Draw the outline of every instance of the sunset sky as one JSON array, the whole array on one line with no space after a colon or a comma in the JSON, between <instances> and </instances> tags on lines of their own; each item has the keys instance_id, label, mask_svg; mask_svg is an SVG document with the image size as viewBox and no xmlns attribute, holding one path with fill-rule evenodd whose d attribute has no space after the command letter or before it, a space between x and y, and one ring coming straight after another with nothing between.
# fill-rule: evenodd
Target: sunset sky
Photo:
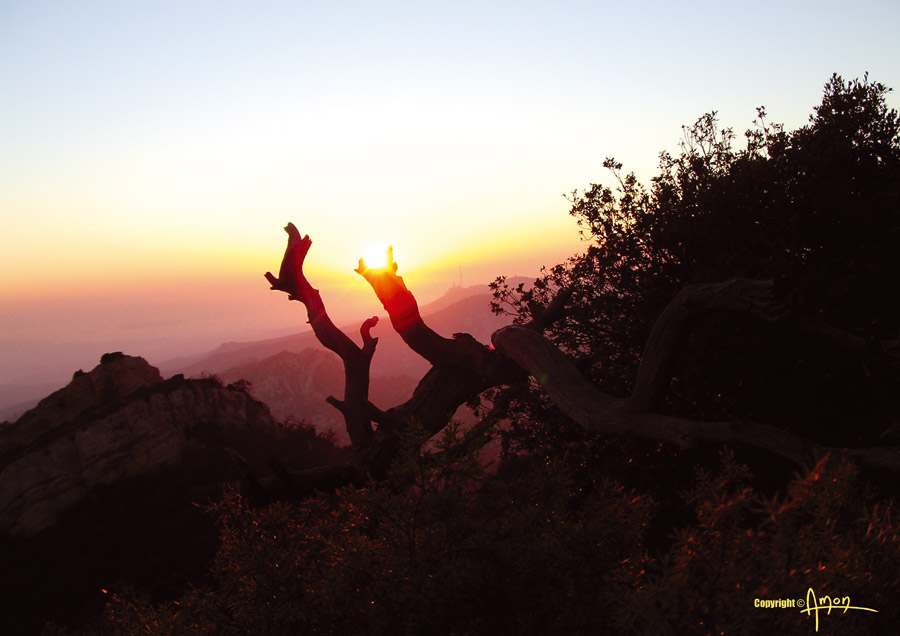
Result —
<instances>
[{"instance_id":1,"label":"sunset sky","mask_svg":"<svg viewBox=\"0 0 900 636\"><path fill-rule=\"evenodd\" d=\"M0 384L65 381L77 367L92 368L104 351L123 350L157 364L175 355L195 353L227 340L260 338L305 326L303 307L268 289L262 273L277 270L285 242L284 225L291 220L314 240L306 272L339 322L378 313L380 305L353 268L368 245L392 243L401 274L423 303L436 297L453 283L484 284L499 274L533 275L579 250L577 230L562 194L610 180L600 163L612 155L646 182L653 175L659 151L676 149L682 127L712 109L739 134L749 127L760 104L790 129L804 125L833 71L848 79L864 75L900 90L900 4L895 0L847 2L293 2L12 2L0 0L0 212L3 222L0 276Z\"/></svg>"}]
</instances>

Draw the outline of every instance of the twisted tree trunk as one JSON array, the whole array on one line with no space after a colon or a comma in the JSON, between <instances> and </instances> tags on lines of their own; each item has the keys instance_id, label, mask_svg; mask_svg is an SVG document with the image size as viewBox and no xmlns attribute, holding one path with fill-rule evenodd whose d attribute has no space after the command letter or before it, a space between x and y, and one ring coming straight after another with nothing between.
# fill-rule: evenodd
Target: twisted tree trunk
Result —
<instances>
[{"instance_id":1,"label":"twisted tree trunk","mask_svg":"<svg viewBox=\"0 0 900 636\"><path fill-rule=\"evenodd\" d=\"M345 371L344 399L329 397L327 401L341 411L351 440L355 470L378 479L383 477L399 448L399 433L413 421L432 436L445 427L458 407L475 398L487 388L522 382L530 375L536 379L561 411L585 428L610 435L631 436L688 446L704 443L747 445L799 463L817 453L835 451L777 428L752 422L700 422L654 413L671 379L671 371L680 347L697 316L708 311L740 312L765 321L791 321L798 327L834 344L866 355L869 349L857 338L816 321L794 314L774 296L772 282L737 279L723 283L687 286L662 312L648 339L631 397L618 399L599 390L578 371L568 357L540 333L562 315L569 294L561 293L548 307L537 310L530 324L504 327L493 334L490 348L467 334L454 334L452 338L440 336L424 323L414 296L406 287L392 258L385 268L369 268L361 258L356 270L371 286L403 341L432 365L408 401L383 412L368 401L369 368L378 340L370 334L378 318L367 319L361 327L362 347L356 344L330 321L320 295L306 279L302 268L312 240L301 236L293 224L287 224L288 243L278 276L266 273L273 290L283 291L306 306L310 323L318 340L342 359ZM848 455L864 465L895 471L900 470L900 450L894 448L846 449ZM346 471L335 471L334 475L352 475Z\"/></svg>"}]
</instances>

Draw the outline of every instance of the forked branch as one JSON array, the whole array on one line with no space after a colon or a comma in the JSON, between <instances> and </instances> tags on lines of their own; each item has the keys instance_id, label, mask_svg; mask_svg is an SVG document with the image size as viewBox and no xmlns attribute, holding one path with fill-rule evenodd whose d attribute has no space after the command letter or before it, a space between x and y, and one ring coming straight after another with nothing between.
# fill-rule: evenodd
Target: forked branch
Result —
<instances>
[{"instance_id":1,"label":"forked branch","mask_svg":"<svg viewBox=\"0 0 900 636\"><path fill-rule=\"evenodd\" d=\"M288 235L288 243L277 278L269 272L264 275L271 285L271 289L287 293L290 300L298 300L306 306L310 324L317 338L322 345L338 354L343 363L345 375L345 386L344 399L329 398L329 403L339 409L343 416L351 443L355 449L366 448L371 441L373 430L369 416L369 405L368 398L370 366L377 342L370 332L377 322L377 316L366 320L361 327L363 346L359 347L342 331L336 327L328 315L320 294L308 281L303 270L304 261L312 243L308 235L302 237L292 222L284 228Z\"/></svg>"},{"instance_id":2,"label":"forked branch","mask_svg":"<svg viewBox=\"0 0 900 636\"><path fill-rule=\"evenodd\" d=\"M369 369L378 339L370 334L378 319L373 316L360 327L363 345L359 347L330 321L318 291L309 284L302 270L311 242L308 236L301 237L293 224L287 224L288 244L278 277L265 274L274 289L288 293L290 299L305 303L315 335L322 344L341 356L345 371L345 399L328 398L344 415L359 469L377 477L383 475L399 448L397 432L413 420L433 436L448 424L456 409L488 388L515 383L533 375L557 406L582 427L603 433L651 439L687 446L703 443L736 443L762 449L800 464L812 454L835 451L777 428L752 422L699 422L654 413L671 378L671 369L681 342L699 314L711 310L738 312L769 322L790 320L799 328L852 351L865 351L864 342L812 320L796 316L775 295L772 282L737 279L721 283L685 287L659 316L646 345L632 397L618 399L599 390L577 371L572 361L539 332L562 315L569 295L564 291L528 325L505 327L492 335L493 349L463 333L447 339L425 325L414 296L407 288L391 255L385 268L369 268L361 258L357 271L370 284L404 342L433 365L407 402L383 412L368 402ZM848 449L843 451L865 465L900 471L900 454L895 448Z\"/></svg>"}]
</instances>

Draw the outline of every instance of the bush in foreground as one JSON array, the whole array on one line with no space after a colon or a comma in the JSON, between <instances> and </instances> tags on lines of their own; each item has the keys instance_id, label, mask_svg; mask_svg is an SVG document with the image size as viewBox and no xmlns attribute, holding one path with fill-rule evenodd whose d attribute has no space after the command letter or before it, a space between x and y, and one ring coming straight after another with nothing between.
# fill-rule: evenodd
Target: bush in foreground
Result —
<instances>
[{"instance_id":1,"label":"bush in foreground","mask_svg":"<svg viewBox=\"0 0 900 636\"><path fill-rule=\"evenodd\" d=\"M703 634L814 633L814 618L795 608L758 609L754 599L805 598L810 587L820 596L849 596L854 606L876 609L878 613L856 610L843 614L819 612L819 633L873 634L896 618L893 601L900 595L900 551L894 507L867 494L852 465L826 457L796 478L780 497L765 499L748 486L749 472L726 454L717 473L700 472L681 502L658 502L606 479L584 481L563 464L522 461L518 476L485 474L476 452L464 451L454 430L429 452L419 450L419 439L409 446L386 484L255 510L248 508L237 493L230 492L215 506L222 537L210 584L192 589L176 603L159 604L113 592L97 634L420 634ZM693 520L674 532L664 552L648 554L645 536L656 511L663 506L687 506Z\"/></svg>"}]
</instances>

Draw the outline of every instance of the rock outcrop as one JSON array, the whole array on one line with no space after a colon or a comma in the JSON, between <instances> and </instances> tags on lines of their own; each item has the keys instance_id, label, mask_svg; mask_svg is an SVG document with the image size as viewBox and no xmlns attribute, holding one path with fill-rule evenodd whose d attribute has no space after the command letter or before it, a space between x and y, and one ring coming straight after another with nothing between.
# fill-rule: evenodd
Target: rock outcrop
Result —
<instances>
[{"instance_id":1,"label":"rock outcrop","mask_svg":"<svg viewBox=\"0 0 900 636\"><path fill-rule=\"evenodd\" d=\"M175 464L188 449L226 442L229 438L258 431L272 430L275 425L268 408L239 388L222 386L214 380L185 380L181 375L164 381L157 370L142 359L120 354L106 354L90 373L77 372L69 385L49 396L0 434L0 531L13 536L28 536L53 524L65 510L84 498L95 487Z\"/></svg>"}]
</instances>

